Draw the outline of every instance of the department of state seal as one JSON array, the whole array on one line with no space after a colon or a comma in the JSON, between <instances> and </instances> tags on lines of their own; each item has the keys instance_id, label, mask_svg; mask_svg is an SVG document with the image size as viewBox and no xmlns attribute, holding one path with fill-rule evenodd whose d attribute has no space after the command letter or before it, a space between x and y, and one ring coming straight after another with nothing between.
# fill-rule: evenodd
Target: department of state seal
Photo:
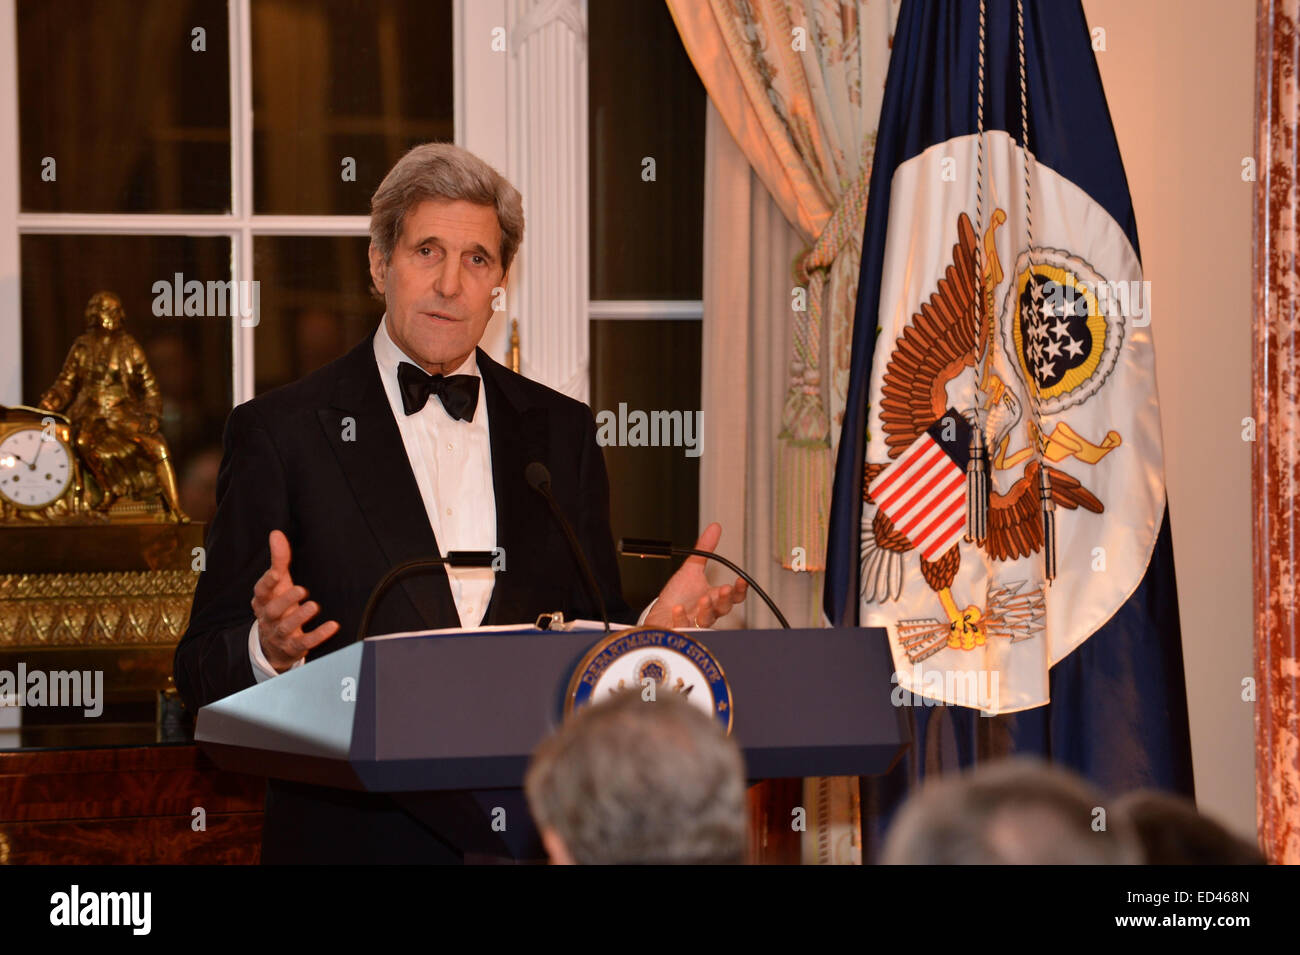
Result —
<instances>
[{"instance_id":1,"label":"department of state seal","mask_svg":"<svg viewBox=\"0 0 1300 955\"><path fill-rule=\"evenodd\" d=\"M565 696L565 715L627 688L644 690L653 684L656 693L675 692L712 714L730 732L733 716L732 695L722 668L708 649L692 636L671 630L640 628L618 631L607 635L588 651L575 669Z\"/></svg>"}]
</instances>

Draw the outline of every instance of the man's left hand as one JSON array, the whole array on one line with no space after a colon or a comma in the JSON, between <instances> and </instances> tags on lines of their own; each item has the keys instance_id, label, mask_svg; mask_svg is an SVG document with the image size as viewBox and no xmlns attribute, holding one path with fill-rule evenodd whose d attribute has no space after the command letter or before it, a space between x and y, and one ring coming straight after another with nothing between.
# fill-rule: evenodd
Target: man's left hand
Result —
<instances>
[{"instance_id":1,"label":"man's left hand","mask_svg":"<svg viewBox=\"0 0 1300 955\"><path fill-rule=\"evenodd\" d=\"M734 584L711 588L705 573L706 558L694 555L687 558L665 585L643 624L648 627L681 629L691 627L707 628L744 600L748 586L743 579L737 578ZM715 522L708 525L695 544L695 549L713 552L720 539L722 527Z\"/></svg>"}]
</instances>

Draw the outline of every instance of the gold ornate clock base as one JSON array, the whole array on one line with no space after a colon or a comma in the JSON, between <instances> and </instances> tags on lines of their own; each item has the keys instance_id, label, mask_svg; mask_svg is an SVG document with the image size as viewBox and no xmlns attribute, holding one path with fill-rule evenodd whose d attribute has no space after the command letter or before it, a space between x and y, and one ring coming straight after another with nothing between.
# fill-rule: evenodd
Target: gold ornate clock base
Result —
<instances>
[{"instance_id":1,"label":"gold ornate clock base","mask_svg":"<svg viewBox=\"0 0 1300 955\"><path fill-rule=\"evenodd\" d=\"M165 524L0 527L0 669L14 669L18 661L49 669L103 670L107 701L129 701L151 704L157 691L167 689L175 646L186 627L197 577L194 549L202 547L205 524Z\"/></svg>"},{"instance_id":2,"label":"gold ornate clock base","mask_svg":"<svg viewBox=\"0 0 1300 955\"><path fill-rule=\"evenodd\" d=\"M40 574L0 574L0 648L47 649L63 647L124 647L175 646L187 622L197 575L187 570L162 570Z\"/></svg>"}]
</instances>

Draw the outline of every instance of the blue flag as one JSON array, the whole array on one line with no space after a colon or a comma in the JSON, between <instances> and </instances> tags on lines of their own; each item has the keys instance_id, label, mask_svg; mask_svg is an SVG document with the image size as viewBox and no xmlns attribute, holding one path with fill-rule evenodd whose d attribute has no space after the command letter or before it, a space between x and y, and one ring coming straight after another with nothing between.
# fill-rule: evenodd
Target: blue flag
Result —
<instances>
[{"instance_id":1,"label":"blue flag","mask_svg":"<svg viewBox=\"0 0 1300 955\"><path fill-rule=\"evenodd\" d=\"M1110 793L1150 786L1192 795L1190 744L1154 365L1150 285L1143 280L1134 211L1081 4L987 0L982 20L979 0L905 0L898 19L880 121L865 229L849 386L831 510L824 609L831 624L885 627L895 663L895 703L908 706L917 738L904 776L920 776L919 754L934 749L932 704L945 704L961 765L993 751L1038 754L1082 773ZM899 777L863 800L867 810L885 813L908 780Z\"/></svg>"}]
</instances>

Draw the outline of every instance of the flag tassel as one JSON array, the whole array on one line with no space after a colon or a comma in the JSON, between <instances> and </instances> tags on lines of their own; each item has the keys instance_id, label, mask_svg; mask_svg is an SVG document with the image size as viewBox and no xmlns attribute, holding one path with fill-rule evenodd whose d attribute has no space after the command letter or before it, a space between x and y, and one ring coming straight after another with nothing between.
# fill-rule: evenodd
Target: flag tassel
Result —
<instances>
[{"instance_id":1,"label":"flag tassel","mask_svg":"<svg viewBox=\"0 0 1300 955\"><path fill-rule=\"evenodd\" d=\"M1040 496L1043 515L1045 578L1049 582L1055 579L1057 566L1056 555L1056 542L1054 513L1056 505L1052 497L1051 480L1046 466L1040 466L1039 475Z\"/></svg>"},{"instance_id":2,"label":"flag tassel","mask_svg":"<svg viewBox=\"0 0 1300 955\"><path fill-rule=\"evenodd\" d=\"M799 440L784 432L778 442L776 491L777 503L776 542L777 555L783 567L790 570L816 572L824 571L829 503L827 491L833 476L829 444L824 440Z\"/></svg>"},{"instance_id":3,"label":"flag tassel","mask_svg":"<svg viewBox=\"0 0 1300 955\"><path fill-rule=\"evenodd\" d=\"M776 460L776 495L777 517L775 529L776 556L784 568L799 571L819 572L824 570L827 535L827 519L833 467L827 433L827 418L821 399L817 372L796 360L792 365L792 386L787 396L783 417L785 425L778 437Z\"/></svg>"},{"instance_id":4,"label":"flag tassel","mask_svg":"<svg viewBox=\"0 0 1300 955\"><path fill-rule=\"evenodd\" d=\"M987 536L988 490L988 478L985 446L981 429L977 421L971 430L970 453L966 471L967 513L967 523L965 537L967 541L983 544Z\"/></svg>"}]
</instances>

